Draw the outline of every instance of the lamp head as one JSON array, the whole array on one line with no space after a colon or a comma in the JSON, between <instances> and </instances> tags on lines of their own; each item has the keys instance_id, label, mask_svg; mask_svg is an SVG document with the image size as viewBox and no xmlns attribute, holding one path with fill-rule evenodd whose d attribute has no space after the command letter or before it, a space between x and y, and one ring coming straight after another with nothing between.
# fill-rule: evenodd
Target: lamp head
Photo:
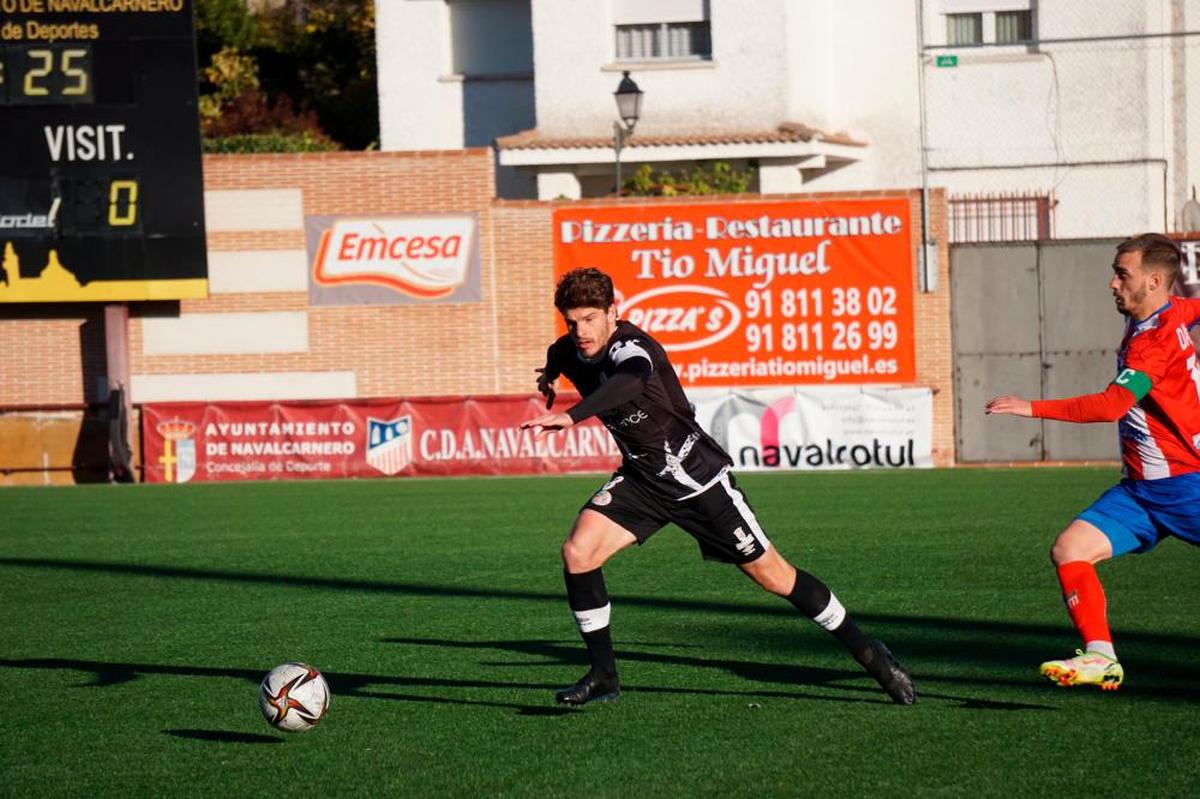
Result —
<instances>
[{"instance_id":1,"label":"lamp head","mask_svg":"<svg viewBox=\"0 0 1200 799\"><path fill-rule=\"evenodd\" d=\"M640 117L640 110L643 93L637 85L630 77L629 71L624 71L621 81L614 93L620 118L631 133Z\"/></svg>"}]
</instances>

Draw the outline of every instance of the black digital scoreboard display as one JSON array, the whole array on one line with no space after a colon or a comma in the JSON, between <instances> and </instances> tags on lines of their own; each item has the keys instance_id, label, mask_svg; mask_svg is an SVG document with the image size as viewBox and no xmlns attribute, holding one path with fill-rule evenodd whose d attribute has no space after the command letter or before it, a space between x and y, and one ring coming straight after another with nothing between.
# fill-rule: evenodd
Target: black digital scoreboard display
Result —
<instances>
[{"instance_id":1,"label":"black digital scoreboard display","mask_svg":"<svg viewBox=\"0 0 1200 799\"><path fill-rule=\"evenodd\" d=\"M124 301L199 298L208 296L193 1L189 0L0 0L0 302Z\"/></svg>"}]
</instances>

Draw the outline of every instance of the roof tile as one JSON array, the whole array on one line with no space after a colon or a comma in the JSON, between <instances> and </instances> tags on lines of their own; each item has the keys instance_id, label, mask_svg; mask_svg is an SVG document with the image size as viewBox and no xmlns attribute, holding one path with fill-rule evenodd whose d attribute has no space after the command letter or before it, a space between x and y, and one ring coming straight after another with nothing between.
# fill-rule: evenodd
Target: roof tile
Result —
<instances>
[{"instance_id":1,"label":"roof tile","mask_svg":"<svg viewBox=\"0 0 1200 799\"><path fill-rule=\"evenodd\" d=\"M867 142L855 139L845 132L828 133L798 122L784 122L774 130L742 131L700 131L666 134L641 134L627 146L641 147L793 142L807 142L815 140L824 143L863 147ZM535 128L495 139L497 148L503 150L604 148L612 147L612 137L556 137L544 136Z\"/></svg>"}]
</instances>

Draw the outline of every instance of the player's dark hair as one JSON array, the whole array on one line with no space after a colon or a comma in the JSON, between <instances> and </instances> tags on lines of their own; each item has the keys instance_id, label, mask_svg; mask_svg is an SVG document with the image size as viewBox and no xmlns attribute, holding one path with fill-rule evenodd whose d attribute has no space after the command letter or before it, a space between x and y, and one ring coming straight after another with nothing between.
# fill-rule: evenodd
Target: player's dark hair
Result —
<instances>
[{"instance_id":1,"label":"player's dark hair","mask_svg":"<svg viewBox=\"0 0 1200 799\"><path fill-rule=\"evenodd\" d=\"M1131 252L1139 252L1142 257L1141 263L1144 268L1163 272L1169 286L1174 284L1180 275L1182 254L1181 249L1175 241L1165 235L1157 233L1144 233L1127 239L1117 246L1118 255Z\"/></svg>"},{"instance_id":2,"label":"player's dark hair","mask_svg":"<svg viewBox=\"0 0 1200 799\"><path fill-rule=\"evenodd\" d=\"M561 314L569 310L581 308L597 308L607 311L614 302L614 292L612 280L608 275L596 268L579 268L564 274L557 283L554 298L555 306Z\"/></svg>"}]
</instances>

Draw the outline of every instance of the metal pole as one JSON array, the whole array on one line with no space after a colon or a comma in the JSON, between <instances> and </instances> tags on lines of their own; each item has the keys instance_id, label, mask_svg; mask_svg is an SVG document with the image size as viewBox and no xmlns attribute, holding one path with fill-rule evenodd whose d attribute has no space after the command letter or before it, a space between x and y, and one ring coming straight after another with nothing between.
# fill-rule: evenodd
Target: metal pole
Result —
<instances>
[{"instance_id":1,"label":"metal pole","mask_svg":"<svg viewBox=\"0 0 1200 799\"><path fill-rule=\"evenodd\" d=\"M930 242L929 219L929 200L925 90L925 46L923 32L923 0L917 0L916 6L917 50L919 109L919 128L921 163L921 210L922 228L921 245L919 255L919 290L923 292L932 292L937 290L937 260L936 241Z\"/></svg>"},{"instance_id":2,"label":"metal pole","mask_svg":"<svg viewBox=\"0 0 1200 799\"><path fill-rule=\"evenodd\" d=\"M124 303L113 303L104 307L105 346L107 387L109 394L109 447L111 476L122 482L132 482L132 455L128 433L128 426L131 416L129 338L129 306ZM114 402L119 397L120 403Z\"/></svg>"},{"instance_id":3,"label":"metal pole","mask_svg":"<svg viewBox=\"0 0 1200 799\"><path fill-rule=\"evenodd\" d=\"M130 377L129 350L129 306L124 303L113 303L104 306L107 390L110 392L117 389L125 389L123 398L128 405L129 400L127 391Z\"/></svg>"},{"instance_id":4,"label":"metal pole","mask_svg":"<svg viewBox=\"0 0 1200 799\"><path fill-rule=\"evenodd\" d=\"M621 168L620 155L623 144L623 128L620 123L614 121L613 125L614 133L615 168L616 180L616 193L619 198L621 195Z\"/></svg>"}]
</instances>

